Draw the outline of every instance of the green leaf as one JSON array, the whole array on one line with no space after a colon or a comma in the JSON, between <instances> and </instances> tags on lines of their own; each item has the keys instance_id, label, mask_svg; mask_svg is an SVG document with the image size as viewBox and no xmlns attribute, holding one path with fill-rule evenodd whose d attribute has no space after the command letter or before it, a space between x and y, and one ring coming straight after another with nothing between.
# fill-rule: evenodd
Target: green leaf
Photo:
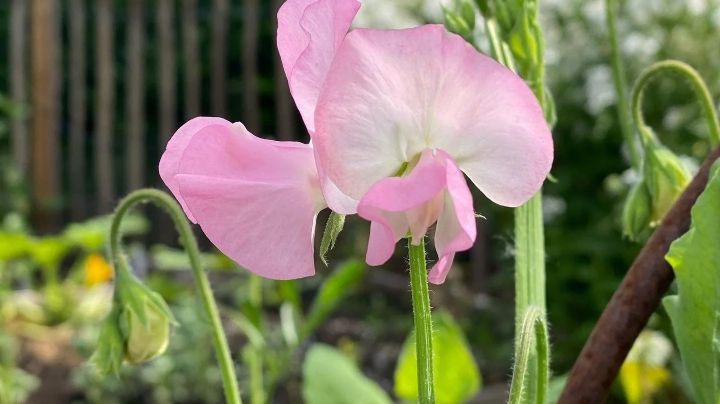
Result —
<instances>
[{"instance_id":1,"label":"green leaf","mask_svg":"<svg viewBox=\"0 0 720 404\"><path fill-rule=\"evenodd\" d=\"M342 300L362 281L365 271L365 264L358 260L350 260L342 265L336 270L325 280L316 297L307 316L301 335L301 340L308 335L327 318Z\"/></svg>"},{"instance_id":2,"label":"green leaf","mask_svg":"<svg viewBox=\"0 0 720 404\"><path fill-rule=\"evenodd\" d=\"M93 252L101 250L107 242L111 224L112 216L107 215L89 219L83 222L70 224L64 231L62 235L70 244L81 247L87 251ZM130 214L123 220L120 230L124 235L137 235L146 233L149 227L148 221L141 214Z\"/></svg>"},{"instance_id":3,"label":"green leaf","mask_svg":"<svg viewBox=\"0 0 720 404\"><path fill-rule=\"evenodd\" d=\"M678 294L664 298L663 303L670 316L684 366L692 384L696 402L703 404L717 404L717 397L720 397L720 350L718 346L718 332L720 313L720 210L720 161L711 168L710 179L704 192L698 199L691 212L692 224L689 231L673 243L666 258L673 268L677 279Z\"/></svg>"},{"instance_id":4,"label":"green leaf","mask_svg":"<svg viewBox=\"0 0 720 404\"><path fill-rule=\"evenodd\" d=\"M388 404L392 402L386 393L374 382L362 374L355 364L346 356L334 348L326 345L316 344L309 349L303 367L303 399L308 404Z\"/></svg>"},{"instance_id":5,"label":"green leaf","mask_svg":"<svg viewBox=\"0 0 720 404\"><path fill-rule=\"evenodd\" d=\"M481 376L464 335L461 329L450 314L441 311L433 314L433 367L435 377L434 381L437 403L442 404L450 404L463 403L475 396L481 387ZM414 332L410 334L403 346L395 373L395 394L402 399L413 402L418 400L417 364Z\"/></svg>"},{"instance_id":6,"label":"green leaf","mask_svg":"<svg viewBox=\"0 0 720 404\"><path fill-rule=\"evenodd\" d=\"M4 262L12 260L20 257L27 253L30 243L29 237L27 235L19 233L14 233L0 232L0 261Z\"/></svg>"}]
</instances>

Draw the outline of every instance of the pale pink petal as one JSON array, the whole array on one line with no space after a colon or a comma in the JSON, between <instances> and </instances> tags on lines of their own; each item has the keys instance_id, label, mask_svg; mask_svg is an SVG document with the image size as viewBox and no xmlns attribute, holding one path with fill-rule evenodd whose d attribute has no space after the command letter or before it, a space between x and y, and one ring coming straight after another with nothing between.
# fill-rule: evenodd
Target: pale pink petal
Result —
<instances>
[{"instance_id":1,"label":"pale pink petal","mask_svg":"<svg viewBox=\"0 0 720 404\"><path fill-rule=\"evenodd\" d=\"M456 252L468 250L473 246L476 236L476 221L471 194L464 177L452 160L448 158L446 167L447 171L447 190L444 196L445 201L443 210L437 222L434 240L439 259L429 274L429 281L435 284L443 284L452 264L453 259Z\"/></svg>"},{"instance_id":2,"label":"pale pink petal","mask_svg":"<svg viewBox=\"0 0 720 404\"><path fill-rule=\"evenodd\" d=\"M185 202L179 194L177 181L174 178L178 171L178 165L183 154L190 140L202 129L208 127L216 127L218 131L230 127L231 123L221 118L207 117L199 117L191 120L186 123L176 131L169 141L159 163L159 173L163 181L179 202L190 220L196 222L188 210Z\"/></svg>"},{"instance_id":3,"label":"pale pink petal","mask_svg":"<svg viewBox=\"0 0 720 404\"><path fill-rule=\"evenodd\" d=\"M411 221L408 212L415 210L422 210L424 206L441 194L446 185L445 168L434 160L432 151L427 150L422 156L416 167L405 177L391 177L383 179L374 184L360 202L358 206L358 215L371 222L371 229L366 260L369 265L375 266L384 264L392 255L395 243L405 236L412 229L413 241L418 242L435 219L428 223L424 221L420 224Z\"/></svg>"},{"instance_id":4,"label":"pale pink petal","mask_svg":"<svg viewBox=\"0 0 720 404\"><path fill-rule=\"evenodd\" d=\"M310 133L314 132L314 117L315 107L319 93L336 52L346 35L353 19L359 10L360 2L356 0L287 0L278 12L277 45L293 97L307 127Z\"/></svg>"},{"instance_id":5,"label":"pale pink petal","mask_svg":"<svg viewBox=\"0 0 720 404\"><path fill-rule=\"evenodd\" d=\"M338 51L317 104L316 129L313 140L324 173L349 197L359 199L379 180L393 175L403 163L410 161L427 148L445 150L482 192L496 203L509 206L520 205L538 191L549 171L554 156L551 134L536 99L523 80L491 59L479 53L459 36L447 32L442 26L429 25L416 28L400 30L355 30L348 34Z\"/></svg>"},{"instance_id":6,"label":"pale pink petal","mask_svg":"<svg viewBox=\"0 0 720 404\"><path fill-rule=\"evenodd\" d=\"M314 271L313 246L315 217L324 206L320 192L312 148L308 145L292 142L278 142L256 138L247 132L241 124L235 124L228 128L208 127L199 131L188 144L179 164L175 179L179 187L179 193L197 222L211 241L225 254L252 272L271 279L292 279L312 275Z\"/></svg>"}]
</instances>

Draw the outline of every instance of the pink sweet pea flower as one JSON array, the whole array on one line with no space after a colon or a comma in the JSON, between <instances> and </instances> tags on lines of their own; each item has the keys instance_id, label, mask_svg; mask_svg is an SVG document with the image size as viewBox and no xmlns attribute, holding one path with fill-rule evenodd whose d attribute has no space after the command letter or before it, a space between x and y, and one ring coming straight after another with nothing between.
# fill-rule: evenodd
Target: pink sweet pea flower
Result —
<instances>
[{"instance_id":1,"label":"pink sweet pea flower","mask_svg":"<svg viewBox=\"0 0 720 404\"><path fill-rule=\"evenodd\" d=\"M539 189L552 163L552 140L536 98L519 77L473 49L459 37L433 25L405 30L359 30L346 34L361 3L355 0L289 0L279 10L278 46L292 94L316 146L258 139L241 126L216 118L196 118L180 128L172 138L160 164L160 174L191 220L198 223L214 244L227 255L254 273L273 279L292 279L314 274L313 241L316 214L327 206L341 214L357 213L372 223L367 259L369 265L381 265L392 255L395 243L409 232L417 244L436 221L435 244L440 256L430 275L430 282L443 283L456 252L471 248L476 236L472 199L463 172L495 203L518 207Z\"/></svg>"},{"instance_id":2,"label":"pink sweet pea flower","mask_svg":"<svg viewBox=\"0 0 720 404\"><path fill-rule=\"evenodd\" d=\"M419 243L429 227L436 222L435 245L439 253L439 260L430 272L429 281L443 283L457 251L469 250L475 240L476 232L472 198L462 172L493 202L512 207L521 205L539 190L550 169L554 157L551 134L536 98L521 78L493 60L479 53L461 38L438 25L427 25L411 29L387 30L358 29L348 34L338 49L316 104L313 140L324 188L330 183L356 204L358 215L372 222L366 261L372 265L381 265L391 257L396 242L410 233L413 243ZM325 191L326 201L332 210L336 207L335 193Z\"/></svg>"}]
</instances>

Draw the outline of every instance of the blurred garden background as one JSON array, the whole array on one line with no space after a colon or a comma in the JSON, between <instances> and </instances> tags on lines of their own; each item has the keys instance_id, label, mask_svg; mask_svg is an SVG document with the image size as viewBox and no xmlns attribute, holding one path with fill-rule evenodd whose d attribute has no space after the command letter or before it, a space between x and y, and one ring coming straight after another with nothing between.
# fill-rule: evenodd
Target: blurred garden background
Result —
<instances>
[{"instance_id":1,"label":"blurred garden background","mask_svg":"<svg viewBox=\"0 0 720 404\"><path fill-rule=\"evenodd\" d=\"M0 0L0 387L0 402L61 403L221 403L222 391L204 315L196 299L192 279L172 225L159 210L145 208L126 224L132 268L169 302L179 324L173 330L167 354L147 364L123 369L119 378L100 376L87 362L95 344L101 321L110 306L112 269L106 260L107 216L124 193L144 187L163 187L156 167L167 140L183 122L198 115L217 116L244 123L251 132L272 139L309 141L289 93L275 45L276 13L282 0ZM541 15L547 40L547 75L556 106L554 181L545 185L544 206L547 252L547 305L551 330L553 375L557 384L572 365L597 318L642 245L623 239L620 220L622 204L633 179L619 129L604 0L541 0ZM306 349L316 341L332 345L344 353L371 379L391 393L398 356L411 325L407 264L401 253L382 268L366 268L362 263L369 226L351 217L326 267L318 261L318 276L294 282L274 282L251 277L203 241L204 263L210 271L244 391L253 389L252 366L263 368L267 402L302 402ZM512 365L514 322L512 212L476 195L479 238L472 250L459 256L446 284L431 289L432 304L460 325L482 376L482 387L470 402L503 402ZM668 57L693 65L707 81L716 101L720 90L720 0L620 0L618 28L626 78L631 83L643 67ZM648 341L664 359L637 369L625 367L613 393L612 402L690 402L666 313L660 308L649 324ZM689 88L676 80L661 79L647 90L646 118L663 140L692 167L707 153L706 131ZM440 0L364 0L355 27L395 28L444 21ZM288 316L303 319L293 343L289 323ZM487 44L479 14L475 35ZM317 302L322 293L333 295L324 305ZM318 240L327 214L319 217ZM251 331L263 331L259 342Z\"/></svg>"}]
</instances>

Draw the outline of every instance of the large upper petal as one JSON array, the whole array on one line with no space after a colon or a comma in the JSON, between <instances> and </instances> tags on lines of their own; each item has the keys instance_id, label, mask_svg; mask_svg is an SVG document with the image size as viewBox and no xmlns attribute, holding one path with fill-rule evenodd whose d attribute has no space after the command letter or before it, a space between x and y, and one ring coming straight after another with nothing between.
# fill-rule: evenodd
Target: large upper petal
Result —
<instances>
[{"instance_id":1,"label":"large upper petal","mask_svg":"<svg viewBox=\"0 0 720 404\"><path fill-rule=\"evenodd\" d=\"M224 253L250 271L270 279L293 279L314 274L313 240L316 214L324 208L312 148L308 145L292 142L279 142L261 139L252 135L239 123L230 126L212 125L202 128L190 139L178 164L174 178L179 194L189 211L211 241Z\"/></svg>"},{"instance_id":2,"label":"large upper petal","mask_svg":"<svg viewBox=\"0 0 720 404\"><path fill-rule=\"evenodd\" d=\"M168 143L159 163L159 173L163 181L179 202L190 220L195 224L195 219L187 208L186 204L179 193L179 186L175 178L181 158L187 147L191 139L201 130L207 127L211 127L216 126L220 128L230 127L232 124L225 119L212 117L198 117L189 121L179 128L171 138Z\"/></svg>"},{"instance_id":3,"label":"large upper petal","mask_svg":"<svg viewBox=\"0 0 720 404\"><path fill-rule=\"evenodd\" d=\"M424 149L435 148L447 151L479 189L494 202L508 206L519 206L537 192L548 173L553 159L553 146L550 132L538 102L522 79L490 58L479 53L461 38L435 24L401 30L376 30L358 29L349 33L339 48L317 104L313 141L324 173L347 195L358 200L379 180L393 175L403 163L410 161Z\"/></svg>"},{"instance_id":4,"label":"large upper petal","mask_svg":"<svg viewBox=\"0 0 720 404\"><path fill-rule=\"evenodd\" d=\"M288 0L283 4L278 13L277 45L293 98L310 133L315 131L314 114L318 96L336 52L346 35L354 18L360 7L360 2L356 0Z\"/></svg>"}]
</instances>

